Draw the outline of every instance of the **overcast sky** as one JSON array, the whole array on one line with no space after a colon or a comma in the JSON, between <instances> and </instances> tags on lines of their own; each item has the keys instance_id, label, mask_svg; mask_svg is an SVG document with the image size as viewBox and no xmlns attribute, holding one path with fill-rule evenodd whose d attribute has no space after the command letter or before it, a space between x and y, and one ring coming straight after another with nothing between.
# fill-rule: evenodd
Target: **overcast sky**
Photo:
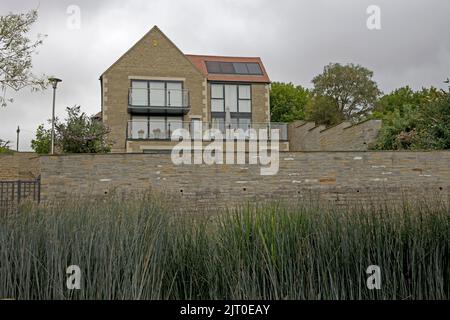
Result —
<instances>
[{"instance_id":1,"label":"overcast sky","mask_svg":"<svg viewBox=\"0 0 450 320\"><path fill-rule=\"evenodd\" d=\"M58 76L64 80L57 91L57 115L64 116L65 106L81 105L83 110L92 115L100 110L100 92L99 75L156 24L184 53L248 56L261 56L272 81L291 82L311 88L311 79L322 71L324 66L331 62L358 63L374 71L374 77L382 91L387 92L402 86L409 85L416 89L431 86L444 87L443 82L450 74L450 0L259 0L138 0L134 1L112 0L91 1L31 0L3 0L0 4L0 14L23 12L38 7L39 18L29 36L35 37L39 32L48 35L34 60L34 73ZM0 108L0 139L10 140L15 148L17 125L21 127L20 150L30 150L30 142L38 125L51 117L52 93L50 89L42 93L30 93L26 89L14 95L15 102L4 108ZM368 30L366 23L369 16L366 11L370 5L378 5L381 10L381 30ZM79 29L71 28L74 15L66 12L71 4L80 7L81 21Z\"/></svg>"}]
</instances>

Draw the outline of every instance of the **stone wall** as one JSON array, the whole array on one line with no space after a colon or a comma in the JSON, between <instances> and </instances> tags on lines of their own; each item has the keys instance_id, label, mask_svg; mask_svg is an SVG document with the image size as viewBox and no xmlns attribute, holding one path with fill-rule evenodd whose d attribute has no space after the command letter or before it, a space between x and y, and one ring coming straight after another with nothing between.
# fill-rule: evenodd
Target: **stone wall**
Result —
<instances>
[{"instance_id":1,"label":"stone wall","mask_svg":"<svg viewBox=\"0 0 450 320\"><path fill-rule=\"evenodd\" d=\"M11 154L0 154L0 181L30 180L36 179L40 174L40 165L39 156L34 153L13 153Z\"/></svg>"},{"instance_id":2,"label":"stone wall","mask_svg":"<svg viewBox=\"0 0 450 320\"><path fill-rule=\"evenodd\" d=\"M173 203L182 208L222 207L248 201L281 200L293 201L314 194L320 198L340 203L351 201L367 200L377 197L382 200L400 200L404 194L422 195L427 194L448 196L450 192L450 152L290 152L280 153L280 169L278 175L268 176L260 176L260 168L255 165L173 165L168 154L123 154L89 155L41 156L42 182L42 197L43 201L84 196L104 197L116 193L134 194L141 191L147 191L164 194L174 199Z\"/></svg>"},{"instance_id":3,"label":"stone wall","mask_svg":"<svg viewBox=\"0 0 450 320\"><path fill-rule=\"evenodd\" d=\"M335 126L327 128L324 126L318 126L313 122L298 121L294 122L289 125L289 133L290 151L361 151L368 150L371 144L375 142L382 124L381 120L370 120L355 124L347 122L343 122Z\"/></svg>"}]
</instances>

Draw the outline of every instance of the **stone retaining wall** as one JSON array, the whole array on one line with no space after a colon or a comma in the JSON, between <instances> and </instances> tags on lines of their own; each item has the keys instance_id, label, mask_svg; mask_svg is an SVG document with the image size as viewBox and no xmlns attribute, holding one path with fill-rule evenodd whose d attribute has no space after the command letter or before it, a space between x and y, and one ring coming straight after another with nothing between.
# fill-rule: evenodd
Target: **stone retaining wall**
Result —
<instances>
[{"instance_id":1,"label":"stone retaining wall","mask_svg":"<svg viewBox=\"0 0 450 320\"><path fill-rule=\"evenodd\" d=\"M278 174L271 176L261 176L258 165L173 165L169 154L122 154L88 155L41 156L42 190L41 197L44 201L77 197L105 197L115 193L130 194L146 191L165 194L174 199L177 206L189 208L210 207L222 207L248 201L279 200L293 200L315 194L324 199L341 203L352 201L369 200L375 197L382 200L400 200L405 193L416 195L432 194L448 196L450 192L450 152L280 152L280 169Z\"/></svg>"}]
</instances>

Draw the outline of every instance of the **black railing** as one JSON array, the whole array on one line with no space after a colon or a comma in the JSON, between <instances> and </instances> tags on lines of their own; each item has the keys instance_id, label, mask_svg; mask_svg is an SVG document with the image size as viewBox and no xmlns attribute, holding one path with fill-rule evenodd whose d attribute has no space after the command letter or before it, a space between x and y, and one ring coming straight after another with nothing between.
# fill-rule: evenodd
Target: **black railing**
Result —
<instances>
[{"instance_id":1,"label":"black railing","mask_svg":"<svg viewBox=\"0 0 450 320\"><path fill-rule=\"evenodd\" d=\"M37 203L40 203L41 182L40 177L35 180L28 180L6 181L0 181L0 213L10 213L15 211L22 202L29 201Z\"/></svg>"}]
</instances>

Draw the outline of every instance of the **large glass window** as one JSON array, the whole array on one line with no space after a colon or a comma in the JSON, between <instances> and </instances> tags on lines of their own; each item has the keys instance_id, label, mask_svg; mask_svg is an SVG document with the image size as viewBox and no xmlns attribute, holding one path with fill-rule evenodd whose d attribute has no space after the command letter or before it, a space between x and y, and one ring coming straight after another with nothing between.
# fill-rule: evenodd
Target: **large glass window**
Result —
<instances>
[{"instance_id":1,"label":"large glass window","mask_svg":"<svg viewBox=\"0 0 450 320\"><path fill-rule=\"evenodd\" d=\"M165 107L165 106L172 107L183 107L188 103L187 99L183 99L184 95L182 82L149 81L139 80L131 80L130 101L130 106L142 106Z\"/></svg>"},{"instance_id":2,"label":"large glass window","mask_svg":"<svg viewBox=\"0 0 450 320\"><path fill-rule=\"evenodd\" d=\"M235 85L226 85L224 86L225 90L225 112L229 111L232 112L238 112L238 101L237 96L238 98L237 86Z\"/></svg>"},{"instance_id":3,"label":"large glass window","mask_svg":"<svg viewBox=\"0 0 450 320\"><path fill-rule=\"evenodd\" d=\"M228 108L231 113L251 113L251 85L243 85L221 84L211 84L211 110L213 113L220 112L226 112Z\"/></svg>"},{"instance_id":4,"label":"large glass window","mask_svg":"<svg viewBox=\"0 0 450 320\"><path fill-rule=\"evenodd\" d=\"M212 84L211 87L211 108L212 112L223 112L225 111L224 106L224 94L223 85L216 84Z\"/></svg>"},{"instance_id":5,"label":"large glass window","mask_svg":"<svg viewBox=\"0 0 450 320\"><path fill-rule=\"evenodd\" d=\"M148 104L148 85L146 81L132 81L132 86L131 93L130 104L134 106L147 106Z\"/></svg>"},{"instance_id":6,"label":"large glass window","mask_svg":"<svg viewBox=\"0 0 450 320\"><path fill-rule=\"evenodd\" d=\"M155 117L151 116L149 122L149 138L152 139L166 139L166 124L165 117Z\"/></svg>"},{"instance_id":7,"label":"large glass window","mask_svg":"<svg viewBox=\"0 0 450 320\"><path fill-rule=\"evenodd\" d=\"M251 110L251 85L237 84L220 84L216 83L211 85L211 109L212 127L217 128L224 132L224 130L229 128L234 129L241 129L248 130L251 126L251 119L252 115Z\"/></svg>"},{"instance_id":8,"label":"large glass window","mask_svg":"<svg viewBox=\"0 0 450 320\"><path fill-rule=\"evenodd\" d=\"M165 83L163 82L151 82L149 83L150 95L150 106L165 106Z\"/></svg>"},{"instance_id":9,"label":"large glass window","mask_svg":"<svg viewBox=\"0 0 450 320\"><path fill-rule=\"evenodd\" d=\"M134 139L147 139L148 137L148 117L146 116L133 116L130 124L131 138Z\"/></svg>"},{"instance_id":10,"label":"large glass window","mask_svg":"<svg viewBox=\"0 0 450 320\"><path fill-rule=\"evenodd\" d=\"M183 127L183 120L181 116L150 116L132 115L132 117L129 125L130 139L170 139L172 134L175 130Z\"/></svg>"},{"instance_id":11,"label":"large glass window","mask_svg":"<svg viewBox=\"0 0 450 320\"><path fill-rule=\"evenodd\" d=\"M178 82L168 82L167 85L167 105L169 106L178 107L182 107L183 98L182 93L182 84Z\"/></svg>"}]
</instances>

